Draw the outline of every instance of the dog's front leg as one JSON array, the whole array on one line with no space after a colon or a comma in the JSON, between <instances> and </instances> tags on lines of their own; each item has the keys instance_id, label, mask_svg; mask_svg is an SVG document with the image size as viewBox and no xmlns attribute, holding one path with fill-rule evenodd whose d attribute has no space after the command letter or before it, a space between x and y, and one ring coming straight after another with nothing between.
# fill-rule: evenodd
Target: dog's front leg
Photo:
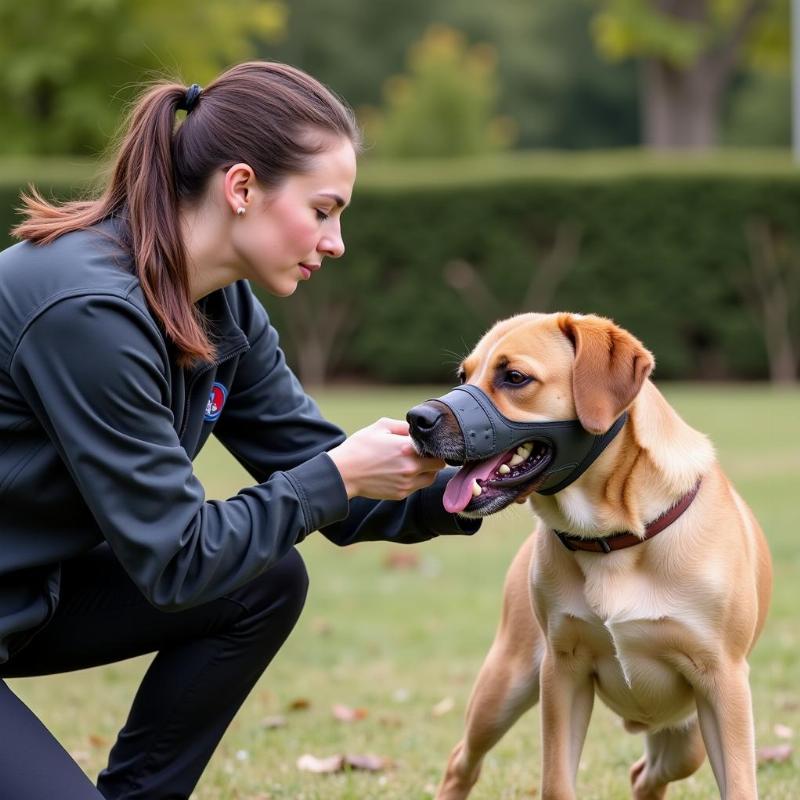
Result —
<instances>
[{"instance_id":1,"label":"dog's front leg","mask_svg":"<svg viewBox=\"0 0 800 800\"><path fill-rule=\"evenodd\" d=\"M748 678L749 669L746 660L724 664L705 674L694 684L701 732L720 793L723 800L755 800L758 796L756 778L754 731L751 696Z\"/></svg>"},{"instance_id":2,"label":"dog's front leg","mask_svg":"<svg viewBox=\"0 0 800 800\"><path fill-rule=\"evenodd\" d=\"M576 650L560 651L549 644L542 663L541 677L542 771L542 800L574 800L577 769L591 714L594 697L594 687L589 659L579 655Z\"/></svg>"}]
</instances>

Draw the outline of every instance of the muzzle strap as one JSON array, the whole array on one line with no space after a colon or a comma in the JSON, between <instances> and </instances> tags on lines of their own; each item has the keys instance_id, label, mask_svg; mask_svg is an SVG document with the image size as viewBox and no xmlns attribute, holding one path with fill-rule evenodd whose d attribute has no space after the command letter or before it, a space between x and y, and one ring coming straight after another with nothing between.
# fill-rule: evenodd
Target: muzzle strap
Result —
<instances>
[{"instance_id":1,"label":"muzzle strap","mask_svg":"<svg viewBox=\"0 0 800 800\"><path fill-rule=\"evenodd\" d=\"M530 441L542 443L553 451L551 462L541 475L536 491L542 494L552 494L561 490L578 478L597 458L623 427L627 418L627 412L623 413L607 432L599 435L591 434L583 428L579 420L536 422L522 422L509 419L500 412L486 393L475 385L465 384L436 399L449 408L460 426L464 442L466 461L481 461Z\"/></svg>"},{"instance_id":2,"label":"muzzle strap","mask_svg":"<svg viewBox=\"0 0 800 800\"><path fill-rule=\"evenodd\" d=\"M579 478L599 456L620 431L627 420L627 411L623 413L606 433L595 436L589 451L583 459L574 469L558 483L537 489L538 493L545 495L552 495L562 490Z\"/></svg>"}]
</instances>

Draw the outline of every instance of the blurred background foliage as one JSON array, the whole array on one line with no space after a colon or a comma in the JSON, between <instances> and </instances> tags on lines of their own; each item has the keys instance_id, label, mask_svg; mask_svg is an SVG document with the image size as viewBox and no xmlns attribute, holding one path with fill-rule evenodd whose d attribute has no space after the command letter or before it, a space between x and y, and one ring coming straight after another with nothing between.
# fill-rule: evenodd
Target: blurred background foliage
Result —
<instances>
[{"instance_id":1,"label":"blurred background foliage","mask_svg":"<svg viewBox=\"0 0 800 800\"><path fill-rule=\"evenodd\" d=\"M361 108L361 119L368 142L375 143L373 153L387 157L454 157L476 155L508 148L516 137L512 119L492 116L497 100L496 49L486 45L468 46L463 35L449 27L431 26L410 50L408 58L408 74L387 79L383 89L384 110Z\"/></svg>"},{"instance_id":2,"label":"blurred background foliage","mask_svg":"<svg viewBox=\"0 0 800 800\"><path fill-rule=\"evenodd\" d=\"M612 60L635 56L640 60L640 100L643 141L654 147L702 149L718 143L722 102L737 71L748 68L781 74L787 70L789 49L789 0L663 0L653 3L642 0L597 0L601 10L593 18L593 31L599 50Z\"/></svg>"},{"instance_id":3,"label":"blurred background foliage","mask_svg":"<svg viewBox=\"0 0 800 800\"><path fill-rule=\"evenodd\" d=\"M143 81L164 75L203 84L230 63L254 57L287 61L312 72L379 124L373 127L375 152L421 155L427 141L453 138L454 119L471 130L456 135L470 147L567 148L631 146L647 142L646 100L661 92L652 67L660 64L673 81L691 81L694 73L714 74L715 101L706 104L722 142L785 146L789 143L788 0L561 0L557 3L467 0L339 0L334 4L320 0L176 0L166 3L153 0L0 0L0 102L3 108L0 152L99 155L112 137L121 114ZM425 154L439 155L441 146Z\"/></svg>"},{"instance_id":4,"label":"blurred background foliage","mask_svg":"<svg viewBox=\"0 0 800 800\"><path fill-rule=\"evenodd\" d=\"M189 0L31 0L0 0L0 106L3 110L0 146L5 153L63 153L98 155L113 138L124 107L140 92L142 82L164 76L191 75L194 81L211 80L221 66L256 55L255 41L276 37L285 29L287 10L281 0L228 0L224 3Z\"/></svg>"},{"instance_id":5,"label":"blurred background foliage","mask_svg":"<svg viewBox=\"0 0 800 800\"><path fill-rule=\"evenodd\" d=\"M58 197L84 190L101 171L121 117L145 81L164 76L204 84L227 65L252 58L287 61L319 77L355 107L368 138L357 190L344 222L349 254L334 269L336 281L321 276L287 301L264 300L278 322L291 362L311 385L338 376L396 381L450 380L451 366L493 319L518 311L564 308L608 314L632 329L656 351L662 378L796 380L800 364L800 181L790 159L789 1L780 0L561 0L557 3L468 0L226 0L29 0L24 4L0 0L0 217L4 233L12 226L19 188L31 181Z\"/></svg>"}]
</instances>

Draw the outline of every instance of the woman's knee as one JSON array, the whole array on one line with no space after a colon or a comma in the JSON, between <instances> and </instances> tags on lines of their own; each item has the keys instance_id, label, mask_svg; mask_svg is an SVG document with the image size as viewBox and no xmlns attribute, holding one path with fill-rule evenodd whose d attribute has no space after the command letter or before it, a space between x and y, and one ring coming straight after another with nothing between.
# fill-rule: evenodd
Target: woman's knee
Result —
<instances>
[{"instance_id":1,"label":"woman's knee","mask_svg":"<svg viewBox=\"0 0 800 800\"><path fill-rule=\"evenodd\" d=\"M277 616L293 626L303 610L309 586L309 577L303 560L296 549L292 548L283 558L259 576L229 596L247 609L249 616L256 616L274 620Z\"/></svg>"},{"instance_id":2,"label":"woman's knee","mask_svg":"<svg viewBox=\"0 0 800 800\"><path fill-rule=\"evenodd\" d=\"M272 583L279 593L287 607L295 610L297 619L303 610L307 596L309 585L309 577L304 561L296 548L292 548L288 554L262 576L267 582Z\"/></svg>"}]
</instances>

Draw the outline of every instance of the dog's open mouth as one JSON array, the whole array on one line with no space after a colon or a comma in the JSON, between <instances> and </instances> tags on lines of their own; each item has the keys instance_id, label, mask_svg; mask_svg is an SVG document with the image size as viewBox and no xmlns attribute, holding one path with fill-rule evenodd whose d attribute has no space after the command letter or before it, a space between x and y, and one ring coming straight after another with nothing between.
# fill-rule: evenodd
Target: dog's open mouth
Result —
<instances>
[{"instance_id":1,"label":"dog's open mouth","mask_svg":"<svg viewBox=\"0 0 800 800\"><path fill-rule=\"evenodd\" d=\"M443 499L444 508L450 513L461 513L468 512L482 516L496 512L510 503L540 475L552 460L553 450L543 442L527 442L512 450L482 461L466 462L447 484Z\"/></svg>"}]
</instances>

